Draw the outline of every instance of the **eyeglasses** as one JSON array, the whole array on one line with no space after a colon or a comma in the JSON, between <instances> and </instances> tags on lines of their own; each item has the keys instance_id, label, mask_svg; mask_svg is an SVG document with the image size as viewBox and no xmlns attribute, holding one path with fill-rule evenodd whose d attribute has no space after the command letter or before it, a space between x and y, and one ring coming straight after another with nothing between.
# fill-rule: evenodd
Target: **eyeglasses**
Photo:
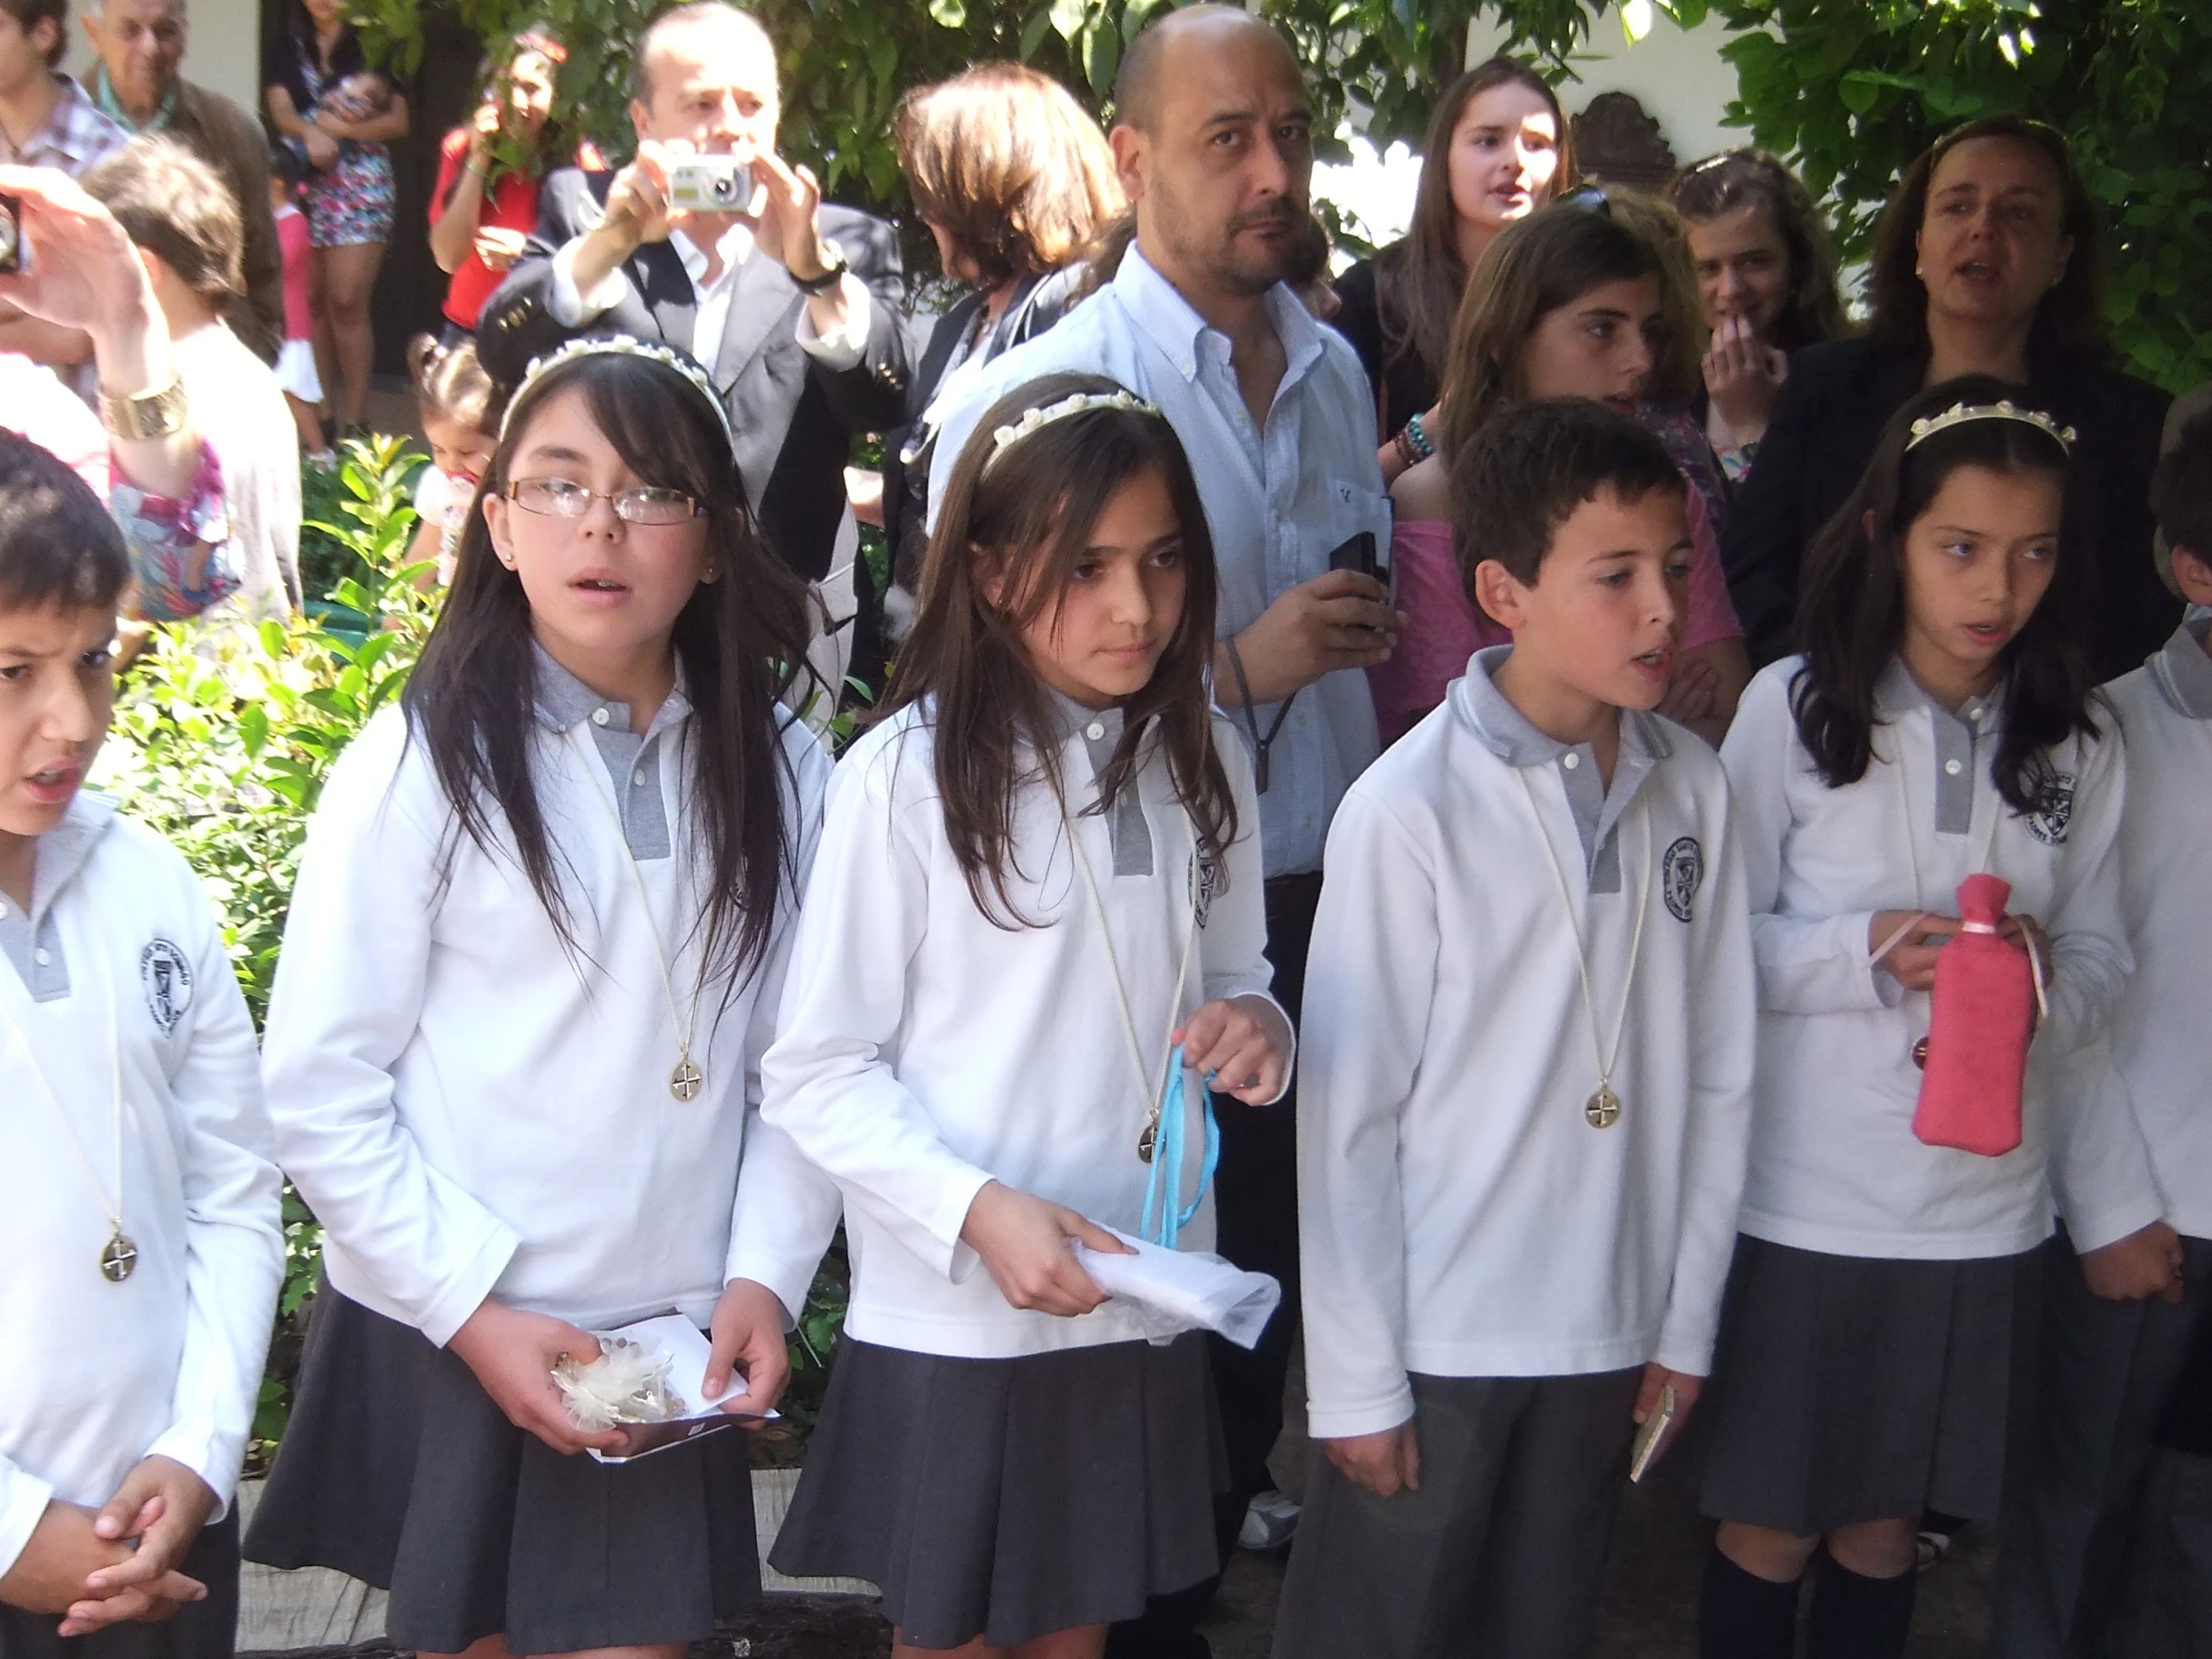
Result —
<instances>
[{"instance_id":1,"label":"eyeglasses","mask_svg":"<svg viewBox=\"0 0 2212 1659\"><path fill-rule=\"evenodd\" d=\"M1592 185L1587 185L1578 188L1559 198L1560 205L1582 212L1594 214L1609 220L1613 217L1611 202L1604 188Z\"/></svg>"},{"instance_id":2,"label":"eyeglasses","mask_svg":"<svg viewBox=\"0 0 2212 1659\"><path fill-rule=\"evenodd\" d=\"M631 525L664 526L686 522L701 513L696 498L678 490L656 487L641 487L611 492L598 492L572 480L557 478L534 478L511 481L504 494L520 508L535 514L575 519L587 514L594 500L607 500L616 516Z\"/></svg>"}]
</instances>

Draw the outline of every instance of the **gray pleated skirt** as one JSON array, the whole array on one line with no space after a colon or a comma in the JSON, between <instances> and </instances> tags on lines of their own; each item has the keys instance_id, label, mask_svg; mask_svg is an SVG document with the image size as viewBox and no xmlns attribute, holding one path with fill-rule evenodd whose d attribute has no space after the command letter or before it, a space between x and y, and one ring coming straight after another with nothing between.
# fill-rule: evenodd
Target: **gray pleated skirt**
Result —
<instances>
[{"instance_id":1,"label":"gray pleated skirt","mask_svg":"<svg viewBox=\"0 0 2212 1659\"><path fill-rule=\"evenodd\" d=\"M387 1636L395 1646L449 1654L496 1633L514 1654L560 1653L601 1647L703 1640L756 1602L760 1589L747 1436L735 1426L618 1466L560 1454L509 1421L461 1361L419 1334L335 1293L324 1283L313 1306L290 1422L245 1544L246 1558L279 1568L324 1565L390 1591Z\"/></svg>"},{"instance_id":2,"label":"gray pleated skirt","mask_svg":"<svg viewBox=\"0 0 2212 1659\"><path fill-rule=\"evenodd\" d=\"M2005 1258L1947 1261L1855 1258L1801 1250L1741 1235L1730 1274L1712 1378L1690 1421L1682 1462L1697 1482L1701 1509L1709 1516L1809 1536L1867 1520L1920 1516L1925 1508L1978 1520L1997 1515L2013 1421L2032 1388L2024 1361L2033 1330L2035 1252Z\"/></svg>"},{"instance_id":3,"label":"gray pleated skirt","mask_svg":"<svg viewBox=\"0 0 2212 1659\"><path fill-rule=\"evenodd\" d=\"M58 1633L60 1618L0 1604L0 1659L232 1659L239 1619L240 1546L238 1513L235 1508L224 1520L205 1527L179 1565L179 1571L207 1585L207 1599L181 1607L171 1619L156 1623L122 1623L83 1637L62 1638Z\"/></svg>"},{"instance_id":4,"label":"gray pleated skirt","mask_svg":"<svg viewBox=\"0 0 2212 1659\"><path fill-rule=\"evenodd\" d=\"M1004 1360L949 1359L844 1339L794 1500L770 1556L778 1570L793 1576L856 1576L880 1587L885 1615L909 1645L953 1649L981 1635L992 1646L1009 1646L1060 1630L1135 1617L1150 1596L1185 1589L1217 1571L1212 1498L1226 1484L1226 1464L1203 1338L1190 1334L1165 1347L1127 1342Z\"/></svg>"}]
</instances>

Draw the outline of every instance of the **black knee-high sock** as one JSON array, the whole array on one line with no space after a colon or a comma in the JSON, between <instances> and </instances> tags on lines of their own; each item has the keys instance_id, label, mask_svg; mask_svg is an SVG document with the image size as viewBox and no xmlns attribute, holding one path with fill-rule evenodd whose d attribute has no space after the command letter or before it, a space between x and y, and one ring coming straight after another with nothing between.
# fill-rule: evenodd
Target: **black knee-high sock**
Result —
<instances>
[{"instance_id":1,"label":"black knee-high sock","mask_svg":"<svg viewBox=\"0 0 2212 1659\"><path fill-rule=\"evenodd\" d=\"M1716 1545L1707 1558L1700 1610L1700 1659L1790 1659L1795 1645L1799 1582L1776 1583L1749 1572L1728 1558Z\"/></svg>"},{"instance_id":2,"label":"black knee-high sock","mask_svg":"<svg viewBox=\"0 0 2212 1659\"><path fill-rule=\"evenodd\" d=\"M1911 1569L1888 1579L1863 1576L1850 1570L1825 1554L1817 1572L1808 1629L1808 1659L1903 1659L1917 1593L1918 1574Z\"/></svg>"}]
</instances>

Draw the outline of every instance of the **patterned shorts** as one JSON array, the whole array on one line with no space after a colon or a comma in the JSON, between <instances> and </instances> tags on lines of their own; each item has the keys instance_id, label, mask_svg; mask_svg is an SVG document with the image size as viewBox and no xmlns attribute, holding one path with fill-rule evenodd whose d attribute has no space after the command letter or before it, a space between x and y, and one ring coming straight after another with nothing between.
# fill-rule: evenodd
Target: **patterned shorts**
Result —
<instances>
[{"instance_id":1,"label":"patterned shorts","mask_svg":"<svg viewBox=\"0 0 2212 1659\"><path fill-rule=\"evenodd\" d=\"M394 182L388 153L382 144L362 145L347 143L334 167L310 177L307 193L307 213L312 246L325 247L388 243L394 220Z\"/></svg>"}]
</instances>

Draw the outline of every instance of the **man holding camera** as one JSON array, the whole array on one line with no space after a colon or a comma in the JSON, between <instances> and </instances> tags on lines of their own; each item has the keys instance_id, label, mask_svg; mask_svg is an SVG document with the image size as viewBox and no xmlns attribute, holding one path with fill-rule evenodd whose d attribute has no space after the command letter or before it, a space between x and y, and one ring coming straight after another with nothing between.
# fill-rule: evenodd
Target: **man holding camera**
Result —
<instances>
[{"instance_id":1,"label":"man holding camera","mask_svg":"<svg viewBox=\"0 0 2212 1659\"><path fill-rule=\"evenodd\" d=\"M896 234L884 222L823 201L813 176L777 153L779 90L774 46L755 19L718 0L698 0L663 14L644 35L634 59L631 116L640 141L637 159L615 174L559 170L544 183L537 234L479 317L479 355L494 378L515 384L531 359L579 332L624 332L684 348L707 367L733 415L747 496L768 539L788 563L819 584L829 575L846 518L843 472L851 437L899 422L910 361ZM863 588L857 609L873 611Z\"/></svg>"}]
</instances>

